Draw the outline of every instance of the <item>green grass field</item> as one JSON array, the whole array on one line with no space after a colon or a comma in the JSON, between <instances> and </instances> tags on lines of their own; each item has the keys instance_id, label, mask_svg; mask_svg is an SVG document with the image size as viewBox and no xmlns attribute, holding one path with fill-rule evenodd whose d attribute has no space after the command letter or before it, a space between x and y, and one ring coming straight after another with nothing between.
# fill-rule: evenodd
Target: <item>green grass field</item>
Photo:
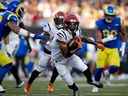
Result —
<instances>
[{"instance_id":1,"label":"green grass field","mask_svg":"<svg viewBox=\"0 0 128 96\"><path fill-rule=\"evenodd\" d=\"M123 80L125 81L116 81L112 82L112 85L110 86L105 85L104 89L101 89L99 93L92 93L91 91L92 87L85 83L87 82L83 81L77 81L78 86L79 84L80 90L80 96L128 96L128 80ZM32 91L30 96L71 96L72 93L71 92L64 83L63 81L56 81L55 85L56 89L54 93L50 94L48 94L47 90L47 86L48 82L46 81L42 81L36 80L33 84ZM7 90L7 91L4 95L0 95L1 96L25 96L24 91L23 93L23 88L17 89L15 87L15 82L13 81L4 81L3 83Z\"/></svg>"}]
</instances>

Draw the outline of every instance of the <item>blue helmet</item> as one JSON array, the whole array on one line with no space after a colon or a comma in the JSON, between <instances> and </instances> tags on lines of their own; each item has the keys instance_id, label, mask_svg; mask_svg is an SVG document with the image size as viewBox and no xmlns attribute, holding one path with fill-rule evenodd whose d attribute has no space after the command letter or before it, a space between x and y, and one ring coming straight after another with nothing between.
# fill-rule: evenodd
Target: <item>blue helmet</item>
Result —
<instances>
[{"instance_id":1,"label":"blue helmet","mask_svg":"<svg viewBox=\"0 0 128 96\"><path fill-rule=\"evenodd\" d=\"M113 5L109 5L104 8L104 13L105 15L114 16L116 15L116 7Z\"/></svg>"},{"instance_id":2,"label":"blue helmet","mask_svg":"<svg viewBox=\"0 0 128 96\"><path fill-rule=\"evenodd\" d=\"M7 10L12 12L16 12L16 10L20 4L20 1L18 0L14 0L10 2L7 6Z\"/></svg>"},{"instance_id":3,"label":"blue helmet","mask_svg":"<svg viewBox=\"0 0 128 96\"><path fill-rule=\"evenodd\" d=\"M18 0L14 0L10 2L7 6L7 10L15 13L20 20L23 16L24 12L24 9L21 5L20 7L20 1Z\"/></svg>"},{"instance_id":4,"label":"blue helmet","mask_svg":"<svg viewBox=\"0 0 128 96\"><path fill-rule=\"evenodd\" d=\"M111 23L114 19L116 15L116 7L113 5L110 5L106 6L104 10L105 20L107 23Z\"/></svg>"}]
</instances>

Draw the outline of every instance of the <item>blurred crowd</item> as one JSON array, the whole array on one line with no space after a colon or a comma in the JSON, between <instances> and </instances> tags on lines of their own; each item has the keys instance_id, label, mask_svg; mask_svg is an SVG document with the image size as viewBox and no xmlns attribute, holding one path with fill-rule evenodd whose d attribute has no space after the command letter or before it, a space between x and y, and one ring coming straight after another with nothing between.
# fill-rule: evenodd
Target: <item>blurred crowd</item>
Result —
<instances>
[{"instance_id":1,"label":"blurred crowd","mask_svg":"<svg viewBox=\"0 0 128 96\"><path fill-rule=\"evenodd\" d=\"M118 10L117 14L121 17L124 22L125 26L128 26L128 4L127 0L24 0L23 5L25 6L26 12L24 18L24 23L29 26L36 25L38 25L42 19L46 19L45 18L51 21L54 14L55 13L58 11L62 11L66 13L74 13L78 15L80 20L80 24L82 28L88 29L92 29L95 28L95 21L100 18L102 18L103 14L103 10L102 10L106 5L111 3L116 5L116 6Z\"/></svg>"}]
</instances>

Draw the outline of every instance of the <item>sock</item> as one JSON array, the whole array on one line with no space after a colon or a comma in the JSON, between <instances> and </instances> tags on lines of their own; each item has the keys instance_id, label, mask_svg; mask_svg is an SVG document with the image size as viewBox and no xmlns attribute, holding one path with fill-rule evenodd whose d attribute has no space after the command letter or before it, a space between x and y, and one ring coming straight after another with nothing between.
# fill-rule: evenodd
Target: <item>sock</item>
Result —
<instances>
[{"instance_id":1,"label":"sock","mask_svg":"<svg viewBox=\"0 0 128 96\"><path fill-rule=\"evenodd\" d=\"M78 91L80 89L78 87L74 82L73 85L68 85L68 87L74 91Z\"/></svg>"},{"instance_id":2,"label":"sock","mask_svg":"<svg viewBox=\"0 0 128 96\"><path fill-rule=\"evenodd\" d=\"M87 78L87 82L92 82L92 76L90 71L88 67L87 70L86 69L83 73L86 77Z\"/></svg>"},{"instance_id":3,"label":"sock","mask_svg":"<svg viewBox=\"0 0 128 96\"><path fill-rule=\"evenodd\" d=\"M41 72L39 72L36 70L35 69L32 73L30 78L28 82L30 84L32 84L35 79L37 78L40 73Z\"/></svg>"},{"instance_id":4,"label":"sock","mask_svg":"<svg viewBox=\"0 0 128 96\"><path fill-rule=\"evenodd\" d=\"M14 77L16 81L17 84L21 83L22 80L20 78L17 71L16 67L12 65L12 69L11 67L10 71Z\"/></svg>"},{"instance_id":5,"label":"sock","mask_svg":"<svg viewBox=\"0 0 128 96\"><path fill-rule=\"evenodd\" d=\"M98 82L100 81L103 70L102 68L98 68L97 70L96 68L95 77L95 81L99 81Z\"/></svg>"},{"instance_id":6,"label":"sock","mask_svg":"<svg viewBox=\"0 0 128 96\"><path fill-rule=\"evenodd\" d=\"M7 73L11 71L9 70L13 67L12 66L11 64L7 64L7 65L0 67L0 84L2 84L2 82L6 74Z\"/></svg>"},{"instance_id":7,"label":"sock","mask_svg":"<svg viewBox=\"0 0 128 96\"><path fill-rule=\"evenodd\" d=\"M58 76L59 75L57 71L56 67L54 67L52 75L50 82L51 83L53 84Z\"/></svg>"},{"instance_id":8,"label":"sock","mask_svg":"<svg viewBox=\"0 0 128 96\"><path fill-rule=\"evenodd\" d=\"M118 71L118 67L114 66L110 66L109 69L109 73L112 74Z\"/></svg>"},{"instance_id":9,"label":"sock","mask_svg":"<svg viewBox=\"0 0 128 96\"><path fill-rule=\"evenodd\" d=\"M4 80L0 79L0 85L2 85L2 81Z\"/></svg>"}]
</instances>

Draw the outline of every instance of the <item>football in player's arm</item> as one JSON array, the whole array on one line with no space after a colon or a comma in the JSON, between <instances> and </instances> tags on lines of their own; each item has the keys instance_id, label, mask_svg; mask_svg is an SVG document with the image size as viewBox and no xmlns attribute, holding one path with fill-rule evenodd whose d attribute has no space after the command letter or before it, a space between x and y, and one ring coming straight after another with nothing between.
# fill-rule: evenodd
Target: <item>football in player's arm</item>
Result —
<instances>
[{"instance_id":1,"label":"football in player's arm","mask_svg":"<svg viewBox=\"0 0 128 96\"><path fill-rule=\"evenodd\" d=\"M57 40L59 43L61 51L64 56L64 57L68 57L75 53L78 49L82 47L82 42L84 42L92 44L103 50L104 49L104 45L102 43L98 43L93 41L90 39L83 37L73 37L75 38L69 41L71 42L67 43L63 41Z\"/></svg>"}]
</instances>

